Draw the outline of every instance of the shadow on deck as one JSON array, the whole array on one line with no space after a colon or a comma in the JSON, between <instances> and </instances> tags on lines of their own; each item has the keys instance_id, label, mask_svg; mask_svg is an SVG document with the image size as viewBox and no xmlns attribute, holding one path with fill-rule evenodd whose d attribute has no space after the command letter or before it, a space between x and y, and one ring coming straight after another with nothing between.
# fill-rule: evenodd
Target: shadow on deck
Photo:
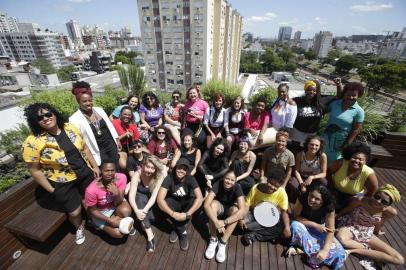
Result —
<instances>
[{"instance_id":1,"label":"shadow on deck","mask_svg":"<svg viewBox=\"0 0 406 270\"><path fill-rule=\"evenodd\" d=\"M74 242L74 235L69 224L64 224L56 234L47 241L48 246L33 246L37 249L27 249L20 258L13 263L9 269L246 269L299 269L312 269L303 264L299 256L285 260L281 255L285 247L268 243L255 243L248 247L244 247L240 241L241 236L233 235L230 240L228 246L227 260L220 265L213 260L205 260L204 253L207 243L205 233L195 229L196 224L190 225L188 229L189 239L189 251L180 251L179 243L169 244L169 233L155 228L156 250L153 254L145 252L146 241L144 236L139 234L118 241L109 239L92 230L86 230L86 242L78 247ZM386 224L384 228L385 234L380 237L386 241L405 256L406 248L406 197L401 202L397 207L399 215ZM402 194L406 194L406 171L378 168L374 169L381 183L389 182L398 187ZM344 270L362 269L357 258L350 256L347 260ZM406 269L405 266L390 266L384 268L391 269ZM50 250L49 245L55 247Z\"/></svg>"}]
</instances>

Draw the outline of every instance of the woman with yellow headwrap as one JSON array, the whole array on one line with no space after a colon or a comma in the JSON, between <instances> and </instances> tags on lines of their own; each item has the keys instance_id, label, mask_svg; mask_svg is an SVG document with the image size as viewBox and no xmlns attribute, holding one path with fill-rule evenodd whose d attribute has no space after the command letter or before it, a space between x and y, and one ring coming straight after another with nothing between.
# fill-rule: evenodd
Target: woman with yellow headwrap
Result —
<instances>
[{"instance_id":1,"label":"woman with yellow headwrap","mask_svg":"<svg viewBox=\"0 0 406 270\"><path fill-rule=\"evenodd\" d=\"M304 87L305 95L292 99L296 102L297 108L297 114L296 119L294 123L293 128L290 133L291 137L291 141L296 142L296 146L302 145L307 137L314 135L318 132L321 120L323 115L326 111L320 95L320 86L314 81L309 80L305 82Z\"/></svg>"},{"instance_id":2,"label":"woman with yellow headwrap","mask_svg":"<svg viewBox=\"0 0 406 270\"><path fill-rule=\"evenodd\" d=\"M396 250L373 234L382 226L385 219L396 215L396 211L391 205L400 202L401 196L397 188L389 184L385 184L378 188L372 197L363 197L362 199L354 201L351 205L340 212L340 217L338 220L338 227L340 228L336 236L348 252L364 257L360 262L365 268L366 265L373 266L374 261L378 263L389 263L399 265L403 265L405 262L404 257Z\"/></svg>"}]
</instances>

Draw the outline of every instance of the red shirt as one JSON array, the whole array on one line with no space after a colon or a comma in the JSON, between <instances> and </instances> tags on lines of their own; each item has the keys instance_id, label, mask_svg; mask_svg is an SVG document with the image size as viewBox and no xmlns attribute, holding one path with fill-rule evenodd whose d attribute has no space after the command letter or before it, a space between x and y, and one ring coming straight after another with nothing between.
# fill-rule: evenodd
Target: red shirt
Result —
<instances>
[{"instance_id":1,"label":"red shirt","mask_svg":"<svg viewBox=\"0 0 406 270\"><path fill-rule=\"evenodd\" d=\"M251 112L247 112L244 117L244 128L247 129L262 130L262 128L264 125L268 126L270 121L270 117L269 112L265 111L256 119L251 119Z\"/></svg>"},{"instance_id":2,"label":"red shirt","mask_svg":"<svg viewBox=\"0 0 406 270\"><path fill-rule=\"evenodd\" d=\"M128 130L132 135L132 140L139 140L140 136L139 137L139 132L137 126L133 123L131 123L126 127L123 125L120 119L114 119L112 122L112 123L116 130L119 136L120 136L127 132ZM121 140L121 144L123 145L127 145L129 143L130 139L131 138L125 138Z\"/></svg>"},{"instance_id":3,"label":"red shirt","mask_svg":"<svg viewBox=\"0 0 406 270\"><path fill-rule=\"evenodd\" d=\"M148 144L148 146L147 147L150 153L151 154L156 156L160 159L164 159L168 157L168 154L174 154L177 148L176 142L172 139L171 140L171 149L169 149L165 143L165 146L160 146L153 138Z\"/></svg>"}]
</instances>

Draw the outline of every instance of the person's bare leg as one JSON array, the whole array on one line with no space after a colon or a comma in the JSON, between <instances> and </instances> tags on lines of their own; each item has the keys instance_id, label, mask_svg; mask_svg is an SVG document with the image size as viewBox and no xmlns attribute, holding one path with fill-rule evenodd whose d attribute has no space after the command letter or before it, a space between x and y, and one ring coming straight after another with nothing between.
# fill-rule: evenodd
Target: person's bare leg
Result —
<instances>
[{"instance_id":1,"label":"person's bare leg","mask_svg":"<svg viewBox=\"0 0 406 270\"><path fill-rule=\"evenodd\" d=\"M353 241L353 236L350 230L349 229L344 227L344 228L339 229L338 233L336 235L337 238L346 249L363 249L364 247L362 244L354 240Z\"/></svg>"},{"instance_id":2,"label":"person's bare leg","mask_svg":"<svg viewBox=\"0 0 406 270\"><path fill-rule=\"evenodd\" d=\"M380 239L375 236L368 242L370 249L353 249L349 252L353 253L370 258L378 262L395 264L398 265L403 265L405 262L404 257L396 250Z\"/></svg>"},{"instance_id":3,"label":"person's bare leg","mask_svg":"<svg viewBox=\"0 0 406 270\"><path fill-rule=\"evenodd\" d=\"M119 166L121 170L125 170L127 166L127 153L123 152L119 152Z\"/></svg>"},{"instance_id":4,"label":"person's bare leg","mask_svg":"<svg viewBox=\"0 0 406 270\"><path fill-rule=\"evenodd\" d=\"M169 127L168 126L168 130L169 130L171 134L173 139L174 139L177 144L177 145L181 145L181 140L180 133L178 129L179 128L177 128L173 126Z\"/></svg>"},{"instance_id":5,"label":"person's bare leg","mask_svg":"<svg viewBox=\"0 0 406 270\"><path fill-rule=\"evenodd\" d=\"M68 218L69 220L75 227L77 229L82 225L81 208L81 206L78 207L78 208L68 214Z\"/></svg>"},{"instance_id":6,"label":"person's bare leg","mask_svg":"<svg viewBox=\"0 0 406 270\"><path fill-rule=\"evenodd\" d=\"M211 238L217 238L217 229L214 223L209 218L209 231ZM213 200L211 204L211 208L213 212L217 214L218 212L219 206L217 201Z\"/></svg>"},{"instance_id":7,"label":"person's bare leg","mask_svg":"<svg viewBox=\"0 0 406 270\"><path fill-rule=\"evenodd\" d=\"M118 228L114 228L109 225L106 224L103 228L103 231L107 233L109 235L114 238L123 238L124 235L122 234L121 233Z\"/></svg>"},{"instance_id":8,"label":"person's bare leg","mask_svg":"<svg viewBox=\"0 0 406 270\"><path fill-rule=\"evenodd\" d=\"M117 208L115 212L116 215L122 218L123 218L127 217L131 215L132 210L128 202L127 201L123 201Z\"/></svg>"},{"instance_id":9,"label":"person's bare leg","mask_svg":"<svg viewBox=\"0 0 406 270\"><path fill-rule=\"evenodd\" d=\"M227 242L230 237L232 234L234 230L237 225L238 222L233 222L235 223L230 224L227 226L223 235L221 238L222 238L223 242ZM229 216L231 216L235 214L238 210L238 208L236 207L231 207L229 211L228 217Z\"/></svg>"}]
</instances>

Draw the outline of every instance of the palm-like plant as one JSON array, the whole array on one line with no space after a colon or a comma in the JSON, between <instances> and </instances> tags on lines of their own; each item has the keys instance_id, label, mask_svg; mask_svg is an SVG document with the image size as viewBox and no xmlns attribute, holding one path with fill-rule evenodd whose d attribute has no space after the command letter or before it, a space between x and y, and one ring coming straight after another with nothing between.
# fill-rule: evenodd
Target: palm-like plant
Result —
<instances>
[{"instance_id":1,"label":"palm-like plant","mask_svg":"<svg viewBox=\"0 0 406 270\"><path fill-rule=\"evenodd\" d=\"M134 65L128 65L127 68L126 68L122 66L118 67L118 72L120 79L121 84L123 88L127 90L130 94L134 94L140 96L141 96L144 90L146 82L145 79L144 73L138 66Z\"/></svg>"}]
</instances>

